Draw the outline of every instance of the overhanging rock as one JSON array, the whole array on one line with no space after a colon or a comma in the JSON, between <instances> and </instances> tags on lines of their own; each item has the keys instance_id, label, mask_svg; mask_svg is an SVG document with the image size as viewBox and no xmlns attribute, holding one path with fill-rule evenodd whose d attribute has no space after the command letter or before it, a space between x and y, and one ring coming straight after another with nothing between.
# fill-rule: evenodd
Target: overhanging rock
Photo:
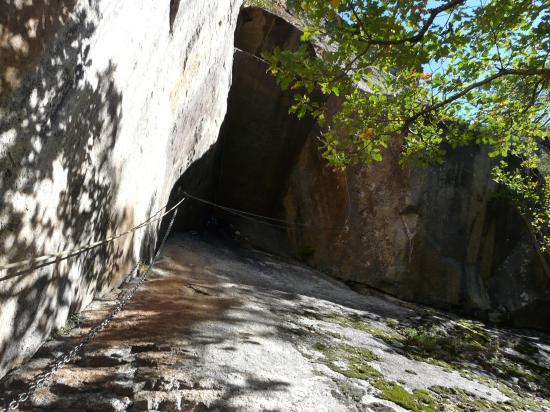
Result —
<instances>
[{"instance_id":1,"label":"overhanging rock","mask_svg":"<svg viewBox=\"0 0 550 412\"><path fill-rule=\"evenodd\" d=\"M227 206L278 219L269 225L233 216L225 218L255 245L276 252L288 252L357 286L369 286L402 298L444 308L457 310L517 326L549 330L550 280L544 256L538 255L525 224L512 205L501 196L490 176L492 164L486 153L487 148L465 147L450 152L443 166L423 169L405 169L399 166L400 142L394 141L381 162L367 167L351 167L345 173L332 170L321 156L316 138L320 132L307 117L299 121L287 112L291 102L290 94L282 92L267 72L268 66L260 54L273 48L292 49L298 44L301 31L281 18L257 8L248 8L241 11L235 39L236 50L234 82L230 92L228 112L220 141L219 183L215 195L218 202ZM329 113L338 107L338 99L332 97L327 103Z\"/></svg>"}]
</instances>

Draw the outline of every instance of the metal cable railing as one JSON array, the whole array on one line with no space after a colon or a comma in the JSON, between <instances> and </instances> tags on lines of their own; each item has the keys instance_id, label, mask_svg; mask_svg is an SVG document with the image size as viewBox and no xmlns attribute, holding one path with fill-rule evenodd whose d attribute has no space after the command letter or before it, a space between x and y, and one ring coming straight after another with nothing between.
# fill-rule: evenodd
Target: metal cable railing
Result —
<instances>
[{"instance_id":1,"label":"metal cable railing","mask_svg":"<svg viewBox=\"0 0 550 412\"><path fill-rule=\"evenodd\" d=\"M86 245L80 246L74 249L69 249L53 254L44 255L36 258L18 261L6 264L0 265L0 274L17 269L14 273L7 273L0 277L0 281L6 280L13 277L22 275L43 267L66 260L98 247L109 243L115 240L128 235L161 219L179 206L185 199L186 199L184 195L182 199L167 211L161 214L160 213L167 208L167 205L162 208L145 221L125 232L117 234L102 240L92 242Z\"/></svg>"},{"instance_id":2,"label":"metal cable railing","mask_svg":"<svg viewBox=\"0 0 550 412\"><path fill-rule=\"evenodd\" d=\"M24 392L17 394L4 408L0 408L0 412L5 412L17 410L21 404L27 401L34 392L39 389L47 386L48 382L56 372L65 366L74 359L79 352L87 345L103 330L111 323L113 319L125 306L145 280L147 276L150 272L156 260L159 256L165 244L173 225L177 212L177 207L186 199L184 198L162 216L165 216L172 211L174 211L166 232L164 236L157 252L151 261L149 267L139 277L137 282L130 290L125 293L121 294L117 300L115 306L104 320L89 331L81 341L70 350L57 357L43 372L34 376ZM132 274L136 269L135 267Z\"/></svg>"},{"instance_id":3,"label":"metal cable railing","mask_svg":"<svg viewBox=\"0 0 550 412\"><path fill-rule=\"evenodd\" d=\"M164 213L157 217L168 205L159 210L148 219L127 231L99 241L93 242L75 249L66 250L56 254L51 254L32 259L14 262L0 266L0 271L26 267L10 275L9 277L20 275L54 263L68 259L132 233L174 212L159 248L146 271L140 275L135 285L128 291L120 295L114 307L103 321L91 329L78 344L58 357L42 372L34 376L24 392L17 394L4 408L0 408L0 412L14 411L23 403L27 401L36 390L45 387L54 374L73 360L80 351L87 345L103 330L109 326L113 319L126 305L146 279L162 250L171 231L177 212L177 208L188 198L220 209L243 218L252 220L262 224L285 229L293 228L307 228L324 229L318 225L296 224L288 224L286 220L261 215L221 205L211 201L184 192L182 199ZM332 230L347 230L347 226L323 227ZM0 281L7 277L0 277ZM136 271L137 265L132 272Z\"/></svg>"},{"instance_id":4,"label":"metal cable railing","mask_svg":"<svg viewBox=\"0 0 550 412\"><path fill-rule=\"evenodd\" d=\"M219 209L234 215L257 222L264 225L284 229L307 228L326 230L343 231L348 230L349 226L323 226L311 224L299 223L289 223L285 220L266 216L233 208L221 205L216 203L190 194L184 191L184 195L188 198Z\"/></svg>"}]
</instances>

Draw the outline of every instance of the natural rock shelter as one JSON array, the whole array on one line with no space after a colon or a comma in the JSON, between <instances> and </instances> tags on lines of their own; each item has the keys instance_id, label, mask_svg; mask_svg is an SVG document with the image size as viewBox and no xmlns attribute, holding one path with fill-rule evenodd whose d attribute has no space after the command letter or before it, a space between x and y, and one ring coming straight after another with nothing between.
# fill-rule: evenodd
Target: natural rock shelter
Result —
<instances>
[{"instance_id":1,"label":"natural rock shelter","mask_svg":"<svg viewBox=\"0 0 550 412\"><path fill-rule=\"evenodd\" d=\"M330 167L319 150L320 126L312 119L291 114L291 91L283 91L272 76L262 53L276 49L294 50L301 46L302 26L284 7L254 7L237 0L4 1L0 7L0 410L55 411L440 411L550 411L550 263L534 244L528 226L508 199L498 196L497 184L491 179L491 161L483 147L465 146L450 152L444 165L405 169L398 163L398 148L390 146L382 163L339 170ZM334 95L324 103L335 112L342 101ZM308 42L308 51L322 59L320 46Z\"/></svg>"}]
</instances>

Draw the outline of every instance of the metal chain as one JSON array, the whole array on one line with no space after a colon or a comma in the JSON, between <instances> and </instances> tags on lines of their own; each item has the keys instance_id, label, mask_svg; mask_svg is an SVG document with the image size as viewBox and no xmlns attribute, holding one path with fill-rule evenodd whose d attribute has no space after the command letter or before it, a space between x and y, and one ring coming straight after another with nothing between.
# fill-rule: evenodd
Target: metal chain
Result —
<instances>
[{"instance_id":1,"label":"metal chain","mask_svg":"<svg viewBox=\"0 0 550 412\"><path fill-rule=\"evenodd\" d=\"M119 233L105 239L93 242L86 245L82 245L75 249L68 249L55 254L51 254L38 257L28 260L24 260L7 264L0 265L0 282L13 277L34 272L35 270L52 264L61 262L103 245L130 234L159 220L168 215L180 205L186 199L185 195L181 200L159 216L159 214L169 206L165 206L143 222L127 231L122 233ZM18 268L25 267L24 269L20 269L8 275L2 272Z\"/></svg>"},{"instance_id":2,"label":"metal chain","mask_svg":"<svg viewBox=\"0 0 550 412\"><path fill-rule=\"evenodd\" d=\"M349 225L332 226L324 226L301 223L288 223L287 220L262 215L221 205L216 203L190 194L185 191L185 195L190 199L206 204L220 209L226 212L242 218L256 222L267 226L284 229L314 228L320 230L346 231L349 229Z\"/></svg>"},{"instance_id":3,"label":"metal chain","mask_svg":"<svg viewBox=\"0 0 550 412\"><path fill-rule=\"evenodd\" d=\"M90 330L80 343L75 346L70 350L61 355L44 371L33 378L25 391L18 394L7 406L0 409L0 412L5 412L17 410L21 404L28 400L35 391L46 386L54 374L74 359L76 355L98 335L103 330L108 327L113 319L126 305L143 283L150 272L156 260L159 256L164 246L173 225L177 212L177 207L174 212L159 248L146 271L140 275L135 285L128 291L120 296L115 306L104 320L99 324Z\"/></svg>"}]
</instances>

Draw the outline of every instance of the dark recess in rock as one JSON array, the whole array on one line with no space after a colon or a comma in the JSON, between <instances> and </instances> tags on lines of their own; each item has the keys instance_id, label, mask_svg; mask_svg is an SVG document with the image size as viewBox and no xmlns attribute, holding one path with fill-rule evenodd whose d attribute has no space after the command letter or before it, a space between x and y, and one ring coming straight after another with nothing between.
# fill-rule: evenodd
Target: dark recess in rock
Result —
<instances>
[{"instance_id":1,"label":"dark recess in rock","mask_svg":"<svg viewBox=\"0 0 550 412\"><path fill-rule=\"evenodd\" d=\"M282 220L268 225L190 201L182 210L177 225L182 230L197 230L215 222L237 234L241 241L265 250L298 258L352 284L368 286L401 298L515 326L550 330L550 274L545 272L544 256L537 254L524 222L490 179L491 162L481 148L467 147L450 152L445 165L421 170L405 170L397 166L398 146L390 147L382 164L367 168L356 167L342 173L331 170L319 153L316 137L319 131L311 119L299 120L289 114L290 96L280 90L267 71L268 65L261 58L262 52L277 47L293 49L299 44L300 31L283 19L258 8L246 8L241 11L235 36L235 58L226 118L216 145L181 178L172 196L175 201L177 190L185 190L225 206ZM338 101L330 100L327 104L331 111L338 107Z\"/></svg>"}]
</instances>

